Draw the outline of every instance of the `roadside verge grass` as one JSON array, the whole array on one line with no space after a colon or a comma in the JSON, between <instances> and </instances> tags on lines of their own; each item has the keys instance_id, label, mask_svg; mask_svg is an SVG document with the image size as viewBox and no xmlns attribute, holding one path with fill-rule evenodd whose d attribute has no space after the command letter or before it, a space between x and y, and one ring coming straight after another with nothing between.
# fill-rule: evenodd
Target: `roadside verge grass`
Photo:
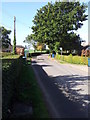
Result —
<instances>
[{"instance_id":1,"label":"roadside verge grass","mask_svg":"<svg viewBox=\"0 0 90 120\"><path fill-rule=\"evenodd\" d=\"M88 57L80 56L72 56L71 54L67 56L66 55L62 55L62 56L58 54L55 56L55 59L63 62L64 64L65 62L68 63L75 64L88 65Z\"/></svg>"},{"instance_id":2,"label":"roadside verge grass","mask_svg":"<svg viewBox=\"0 0 90 120\"><path fill-rule=\"evenodd\" d=\"M32 67L29 63L29 66L28 63L29 62L23 64L22 74L21 72L21 77L18 84L18 96L19 100L26 103L30 103L30 100L33 108L33 116L31 117L36 118L48 118L49 116L47 109L44 102L43 97L37 82L35 76L34 72L33 71Z\"/></svg>"}]
</instances>

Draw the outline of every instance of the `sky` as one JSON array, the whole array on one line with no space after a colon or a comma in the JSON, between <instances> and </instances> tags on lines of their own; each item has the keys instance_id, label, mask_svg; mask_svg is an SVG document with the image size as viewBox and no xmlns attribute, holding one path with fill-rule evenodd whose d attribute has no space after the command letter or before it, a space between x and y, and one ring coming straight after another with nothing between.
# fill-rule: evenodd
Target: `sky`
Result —
<instances>
[{"instance_id":1,"label":"sky","mask_svg":"<svg viewBox=\"0 0 90 120\"><path fill-rule=\"evenodd\" d=\"M31 28L33 24L32 20L33 20L35 15L37 11L38 8L39 10L42 6L46 5L49 0L42 0L44 2L41 2L41 0L36 0L38 1L34 0L33 1L32 3L32 0L18 0L18 3L17 0L11 2L11 0L6 0L8 1L2 0L1 6L2 10L2 17L1 21L0 26L4 26L7 29L12 31L10 35L11 40L11 44L13 44L14 32L13 33L14 29L14 15L16 18L16 43L17 45L21 45L25 46L25 43L23 42L27 36L28 35L32 33L32 29ZM81 26L83 27L77 31L77 34L80 34L80 36L84 41L85 39L87 43L88 41L88 20L82 23L85 25ZM81 0L81 2L84 2L88 4L89 0ZM88 10L87 9L86 14L88 14Z\"/></svg>"}]
</instances>

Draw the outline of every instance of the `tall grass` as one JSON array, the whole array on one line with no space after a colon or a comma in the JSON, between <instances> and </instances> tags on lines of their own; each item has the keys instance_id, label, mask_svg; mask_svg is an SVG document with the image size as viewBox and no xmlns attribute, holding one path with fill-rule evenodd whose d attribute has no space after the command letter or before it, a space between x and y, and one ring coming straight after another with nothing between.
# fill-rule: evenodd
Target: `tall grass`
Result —
<instances>
[{"instance_id":1,"label":"tall grass","mask_svg":"<svg viewBox=\"0 0 90 120\"><path fill-rule=\"evenodd\" d=\"M60 56L62 55L56 54L55 58L58 60L60 60L64 61L68 63L77 64L88 65L88 57L80 56L72 56L72 54L68 55L69 56L64 55Z\"/></svg>"}]
</instances>

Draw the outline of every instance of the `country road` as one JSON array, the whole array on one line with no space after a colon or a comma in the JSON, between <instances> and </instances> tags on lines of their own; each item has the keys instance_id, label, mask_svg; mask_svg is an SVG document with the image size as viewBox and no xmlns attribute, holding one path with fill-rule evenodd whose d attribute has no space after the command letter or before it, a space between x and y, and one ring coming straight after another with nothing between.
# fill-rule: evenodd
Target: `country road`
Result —
<instances>
[{"instance_id":1,"label":"country road","mask_svg":"<svg viewBox=\"0 0 90 120\"><path fill-rule=\"evenodd\" d=\"M86 66L75 65L67 64L61 64L55 60L48 57L48 55L39 55L41 56L34 57L32 60L32 67L34 71L37 78L38 83L42 91L47 107L50 114L52 118L88 118L88 110L89 100L88 98L90 97L88 93L88 67Z\"/></svg>"}]
</instances>

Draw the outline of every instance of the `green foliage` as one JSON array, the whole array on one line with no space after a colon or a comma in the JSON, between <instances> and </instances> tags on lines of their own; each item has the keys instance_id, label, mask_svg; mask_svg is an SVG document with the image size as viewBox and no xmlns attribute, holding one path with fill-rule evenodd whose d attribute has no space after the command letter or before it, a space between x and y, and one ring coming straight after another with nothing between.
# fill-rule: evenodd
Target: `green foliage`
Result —
<instances>
[{"instance_id":1,"label":"green foliage","mask_svg":"<svg viewBox=\"0 0 90 120\"><path fill-rule=\"evenodd\" d=\"M8 48L8 47L11 43L11 38L10 40L9 36L11 32L11 30L7 30L6 28L2 27L0 27L1 40L0 40L2 43L2 48Z\"/></svg>"},{"instance_id":2,"label":"green foliage","mask_svg":"<svg viewBox=\"0 0 90 120\"><path fill-rule=\"evenodd\" d=\"M43 53L41 54L46 53L48 52L46 50L43 50L42 52L38 50L37 50L34 52L34 50L29 50L29 53L34 53L34 54L37 53Z\"/></svg>"},{"instance_id":3,"label":"green foliage","mask_svg":"<svg viewBox=\"0 0 90 120\"><path fill-rule=\"evenodd\" d=\"M61 59L61 55L57 54L55 58L58 60L61 60L69 63L78 64L88 65L88 58L87 57L77 56L72 56L72 54L68 55L70 56L62 55L62 57Z\"/></svg>"},{"instance_id":4,"label":"green foliage","mask_svg":"<svg viewBox=\"0 0 90 120\"><path fill-rule=\"evenodd\" d=\"M44 103L42 94L37 82L35 76L34 72L31 66L27 66L29 65L27 63L23 64L22 71L22 73L20 79L18 83L17 89L18 97L19 100L26 103L30 103L30 101L32 101L33 107L33 114L32 118L48 118L49 116L47 110L45 106L45 103ZM29 60L28 61L29 63Z\"/></svg>"},{"instance_id":5,"label":"green foliage","mask_svg":"<svg viewBox=\"0 0 90 120\"><path fill-rule=\"evenodd\" d=\"M42 43L37 42L37 50L41 50L40 51L44 50L44 44Z\"/></svg>"},{"instance_id":6,"label":"green foliage","mask_svg":"<svg viewBox=\"0 0 90 120\"><path fill-rule=\"evenodd\" d=\"M4 52L0 53L2 57L2 58L13 54L8 52L7 52Z\"/></svg>"},{"instance_id":7,"label":"green foliage","mask_svg":"<svg viewBox=\"0 0 90 120\"><path fill-rule=\"evenodd\" d=\"M16 98L22 102L26 103L30 103L30 101L32 101L34 113L33 116L33 118L48 118L48 113L44 103L42 94L39 87L38 86L34 73L31 67L29 66L28 65L29 62L31 62L31 60L26 63L26 61L25 61L20 57L12 59L10 58L4 58L2 61L2 69L3 67L2 72L2 102L3 100L2 107L2 118L4 119L8 119L9 115L10 115L8 111L8 109L12 109L11 107L13 96L15 100Z\"/></svg>"},{"instance_id":8,"label":"green foliage","mask_svg":"<svg viewBox=\"0 0 90 120\"><path fill-rule=\"evenodd\" d=\"M60 55L58 54L56 54L55 58L58 60L60 60Z\"/></svg>"},{"instance_id":9,"label":"green foliage","mask_svg":"<svg viewBox=\"0 0 90 120\"><path fill-rule=\"evenodd\" d=\"M72 63L73 63L72 58L73 57L71 53L69 56L69 62Z\"/></svg>"},{"instance_id":10,"label":"green foliage","mask_svg":"<svg viewBox=\"0 0 90 120\"><path fill-rule=\"evenodd\" d=\"M73 32L71 31L76 30L77 30L82 27L83 23L82 22L86 20L87 20L87 15L84 14L86 10L87 6L84 4L80 4L80 2L61 2L49 3L48 1L48 4L39 9L36 14L33 21L34 25L33 27L32 25L33 35L33 39L42 43L44 43L48 45L51 50L51 51L55 49L56 51L58 50L57 46L58 46L56 42L58 42L63 48L63 50L70 50L70 51L74 49L77 50L79 50L80 46L80 37Z\"/></svg>"},{"instance_id":11,"label":"green foliage","mask_svg":"<svg viewBox=\"0 0 90 120\"><path fill-rule=\"evenodd\" d=\"M5 52L4 52L1 54L3 60L4 59L15 59L19 57L19 55L14 55L13 53Z\"/></svg>"},{"instance_id":12,"label":"green foliage","mask_svg":"<svg viewBox=\"0 0 90 120\"><path fill-rule=\"evenodd\" d=\"M16 86L18 85L15 83L18 83L17 79L19 76L20 72L22 68L22 62L21 58L15 59L8 58L10 59L8 59L6 58L2 60L2 102L3 100L2 107L2 118L5 119L3 118L7 119L9 116L8 108L9 110L10 108L12 98L15 93L15 91L14 91Z\"/></svg>"},{"instance_id":13,"label":"green foliage","mask_svg":"<svg viewBox=\"0 0 90 120\"><path fill-rule=\"evenodd\" d=\"M56 42L55 45L55 52L57 52L57 54L60 48L60 42Z\"/></svg>"},{"instance_id":14,"label":"green foliage","mask_svg":"<svg viewBox=\"0 0 90 120\"><path fill-rule=\"evenodd\" d=\"M51 42L48 46L50 50L51 54L53 52L54 48L53 44Z\"/></svg>"},{"instance_id":15,"label":"green foliage","mask_svg":"<svg viewBox=\"0 0 90 120\"><path fill-rule=\"evenodd\" d=\"M23 42L25 42L29 44L29 45L33 45L34 51L35 51L37 47L35 41L34 42L34 37L32 33L30 36L29 34Z\"/></svg>"},{"instance_id":16,"label":"green foliage","mask_svg":"<svg viewBox=\"0 0 90 120\"><path fill-rule=\"evenodd\" d=\"M13 47L13 54L16 54L16 36L14 31L14 36Z\"/></svg>"}]
</instances>

